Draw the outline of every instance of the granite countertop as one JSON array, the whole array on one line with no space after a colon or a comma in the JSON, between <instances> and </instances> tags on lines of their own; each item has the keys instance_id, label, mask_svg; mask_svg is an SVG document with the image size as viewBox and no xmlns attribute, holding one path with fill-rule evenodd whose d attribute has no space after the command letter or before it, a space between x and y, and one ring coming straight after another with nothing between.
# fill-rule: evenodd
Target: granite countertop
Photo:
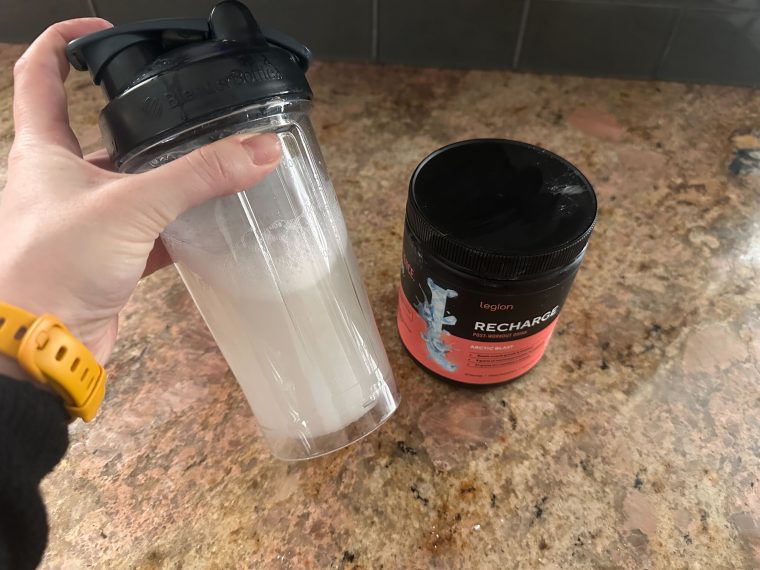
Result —
<instances>
[{"instance_id":1,"label":"granite countertop","mask_svg":"<svg viewBox=\"0 0 760 570\"><path fill-rule=\"evenodd\" d=\"M111 381L103 410L93 425L73 424L71 451L43 485L52 531L43 568L341 568L382 569L627 568L760 568L760 149L760 90L473 71L450 71L319 63L310 74L317 100L314 121L342 206L375 312L404 400L397 414L377 432L351 447L317 460L289 465L270 457L243 396L174 270L169 268L143 281L122 316L120 340L110 365ZM549 349L539 366L517 382L483 391L454 387L427 376L404 354L394 326L404 205L410 172L425 155L448 142L475 137L508 137L544 146L572 160L594 182L600 202L599 224ZM72 123L87 151L98 147L99 94L79 73L68 80ZM0 144L3 160L12 140L10 63L22 49L8 45L0 49Z\"/></svg>"}]
</instances>

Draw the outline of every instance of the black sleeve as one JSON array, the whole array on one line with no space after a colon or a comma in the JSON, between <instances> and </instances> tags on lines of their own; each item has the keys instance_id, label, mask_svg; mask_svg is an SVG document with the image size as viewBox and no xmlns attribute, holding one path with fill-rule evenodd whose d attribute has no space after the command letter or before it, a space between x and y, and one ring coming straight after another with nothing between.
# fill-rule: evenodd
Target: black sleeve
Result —
<instances>
[{"instance_id":1,"label":"black sleeve","mask_svg":"<svg viewBox=\"0 0 760 570\"><path fill-rule=\"evenodd\" d=\"M67 414L59 397L39 389L27 382L21 382L0 376L0 569L22 570L35 568L41 560L47 543L48 528L46 511L40 495L39 484L43 477L51 471L63 456L68 446Z\"/></svg>"}]
</instances>

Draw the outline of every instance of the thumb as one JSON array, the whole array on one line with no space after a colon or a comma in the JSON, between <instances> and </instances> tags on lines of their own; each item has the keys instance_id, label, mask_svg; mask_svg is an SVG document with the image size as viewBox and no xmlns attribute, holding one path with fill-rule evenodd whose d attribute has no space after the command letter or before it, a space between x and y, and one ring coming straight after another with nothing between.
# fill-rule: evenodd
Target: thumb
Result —
<instances>
[{"instance_id":1,"label":"thumb","mask_svg":"<svg viewBox=\"0 0 760 570\"><path fill-rule=\"evenodd\" d=\"M256 184L276 167L281 157L281 145L275 134L252 134L230 137L205 146L158 168L123 179L130 202L135 200L162 224L160 230L185 211L210 199L243 190Z\"/></svg>"}]
</instances>

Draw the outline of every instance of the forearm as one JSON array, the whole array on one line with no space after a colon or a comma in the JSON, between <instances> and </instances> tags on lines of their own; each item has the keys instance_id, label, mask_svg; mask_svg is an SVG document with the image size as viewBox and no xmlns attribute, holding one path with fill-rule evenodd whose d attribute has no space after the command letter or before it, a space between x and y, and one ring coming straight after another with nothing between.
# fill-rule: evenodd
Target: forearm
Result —
<instances>
[{"instance_id":1,"label":"forearm","mask_svg":"<svg viewBox=\"0 0 760 570\"><path fill-rule=\"evenodd\" d=\"M39 483L55 466L63 456L68 445L68 416L59 397L50 392L38 389L32 382L18 380L24 374L14 367L3 357L0 361L0 369L3 373L0 377L0 568L11 568L18 569L35 568L40 561L46 545L48 529L46 513L39 491Z\"/></svg>"}]
</instances>

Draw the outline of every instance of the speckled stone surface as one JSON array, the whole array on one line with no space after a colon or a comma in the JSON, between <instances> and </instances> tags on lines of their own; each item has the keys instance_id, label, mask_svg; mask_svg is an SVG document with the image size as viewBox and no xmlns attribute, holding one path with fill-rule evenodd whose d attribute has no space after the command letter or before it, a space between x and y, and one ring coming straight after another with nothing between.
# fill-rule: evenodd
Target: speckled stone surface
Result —
<instances>
[{"instance_id":1,"label":"speckled stone surface","mask_svg":"<svg viewBox=\"0 0 760 570\"><path fill-rule=\"evenodd\" d=\"M372 304L404 399L399 411L383 428L361 442L325 458L291 465L270 458L243 396L173 269L165 270L143 281L124 313L105 406L95 424L73 426L71 451L44 484L52 531L43 568L259 568L414 569L595 568L760 568L760 149L760 92L747 89L479 72L320 64L310 73L317 100L314 121L344 211ZM456 388L428 377L402 351L394 323L403 214L409 174L424 155L448 142L475 137L509 137L545 146L576 163L596 186L601 207L598 227L547 354L536 369L517 382L484 391ZM97 147L98 94L81 74L69 81L73 125L88 149ZM0 80L3 157L11 140L9 71L5 65ZM10 61L19 48L3 48L1 61Z\"/></svg>"}]
</instances>

